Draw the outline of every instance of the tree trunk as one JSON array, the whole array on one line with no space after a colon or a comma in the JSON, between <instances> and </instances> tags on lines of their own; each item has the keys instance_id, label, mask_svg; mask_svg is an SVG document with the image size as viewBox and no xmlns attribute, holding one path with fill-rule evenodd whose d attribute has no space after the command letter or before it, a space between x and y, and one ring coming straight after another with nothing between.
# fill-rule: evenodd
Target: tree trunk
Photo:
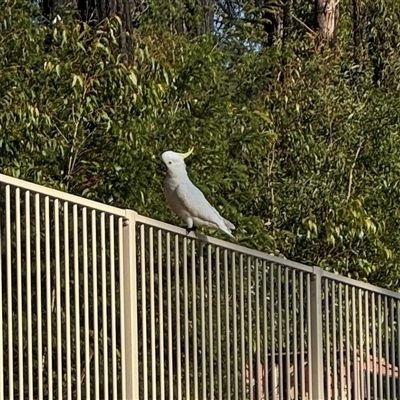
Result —
<instances>
[{"instance_id":1,"label":"tree trunk","mask_svg":"<svg viewBox=\"0 0 400 400\"><path fill-rule=\"evenodd\" d=\"M176 26L177 32L181 34L188 33L194 34L196 36L202 35L210 32L214 30L214 14L215 0L197 0L195 1L183 1L182 5L187 12L189 16L188 18L181 18L177 21Z\"/></svg>"},{"instance_id":2,"label":"tree trunk","mask_svg":"<svg viewBox=\"0 0 400 400\"><path fill-rule=\"evenodd\" d=\"M283 30L284 28L283 36L285 39L288 35L288 31L290 27L292 24L292 16L293 4L293 0L286 0L283 9Z\"/></svg>"},{"instance_id":3,"label":"tree trunk","mask_svg":"<svg viewBox=\"0 0 400 400\"><path fill-rule=\"evenodd\" d=\"M319 36L319 40L321 44L325 43L331 46L334 44L336 38L338 22L339 22L339 0L316 0L316 15L317 25Z\"/></svg>"},{"instance_id":4,"label":"tree trunk","mask_svg":"<svg viewBox=\"0 0 400 400\"><path fill-rule=\"evenodd\" d=\"M78 0L77 4L79 12L80 12L81 20L91 25L95 24L96 16L95 14L96 10L96 0Z\"/></svg>"},{"instance_id":5,"label":"tree trunk","mask_svg":"<svg viewBox=\"0 0 400 400\"><path fill-rule=\"evenodd\" d=\"M139 7L142 2L141 0L115 0L111 1L107 0L76 0L75 4L80 14L81 21L85 22L91 26L95 26L100 23L105 19L117 15L121 21L121 26L119 34L119 38L121 50L124 52L128 60L132 60L134 53L133 27L131 11L131 2L135 8L136 3ZM54 8L65 2L65 0L42 0L42 11L44 16L50 21L53 16Z\"/></svg>"},{"instance_id":6,"label":"tree trunk","mask_svg":"<svg viewBox=\"0 0 400 400\"><path fill-rule=\"evenodd\" d=\"M269 1L263 0L256 0L256 6L262 10L262 15L263 19L268 21L264 23L264 30L267 35L267 44L272 45L275 41L279 40L283 40L288 34L288 30L291 25L292 21L292 16L293 0L283 0L278 3L274 4ZM273 11L270 11L272 7Z\"/></svg>"},{"instance_id":7,"label":"tree trunk","mask_svg":"<svg viewBox=\"0 0 400 400\"><path fill-rule=\"evenodd\" d=\"M51 18L54 7L54 0L43 0L42 3L42 11L44 16L48 19L50 19Z\"/></svg>"},{"instance_id":8,"label":"tree trunk","mask_svg":"<svg viewBox=\"0 0 400 400\"><path fill-rule=\"evenodd\" d=\"M130 4L129 0L116 0L114 4L116 7L115 11L112 10L110 11L120 17L121 21L120 34L120 43L122 51L124 52L128 60L132 61L134 57L134 50L133 29L131 13Z\"/></svg>"},{"instance_id":9,"label":"tree trunk","mask_svg":"<svg viewBox=\"0 0 400 400\"><path fill-rule=\"evenodd\" d=\"M365 36L364 31L364 26L362 4L361 0L353 0L353 31L354 53L354 59L356 63L360 63L362 58L363 50L363 40Z\"/></svg>"},{"instance_id":10,"label":"tree trunk","mask_svg":"<svg viewBox=\"0 0 400 400\"><path fill-rule=\"evenodd\" d=\"M214 0L202 0L203 6L203 28L202 26L203 33L208 33L213 31L214 29L214 12L215 4Z\"/></svg>"}]
</instances>

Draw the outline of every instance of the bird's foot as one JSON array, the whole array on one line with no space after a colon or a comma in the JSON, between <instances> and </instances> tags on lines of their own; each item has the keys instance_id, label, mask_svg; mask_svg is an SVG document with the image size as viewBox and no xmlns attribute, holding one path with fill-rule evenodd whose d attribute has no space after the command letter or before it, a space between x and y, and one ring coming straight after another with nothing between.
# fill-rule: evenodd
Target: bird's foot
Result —
<instances>
[{"instance_id":1,"label":"bird's foot","mask_svg":"<svg viewBox=\"0 0 400 400\"><path fill-rule=\"evenodd\" d=\"M191 231L196 231L197 227L195 226L194 226L190 228L186 227L187 236Z\"/></svg>"}]
</instances>

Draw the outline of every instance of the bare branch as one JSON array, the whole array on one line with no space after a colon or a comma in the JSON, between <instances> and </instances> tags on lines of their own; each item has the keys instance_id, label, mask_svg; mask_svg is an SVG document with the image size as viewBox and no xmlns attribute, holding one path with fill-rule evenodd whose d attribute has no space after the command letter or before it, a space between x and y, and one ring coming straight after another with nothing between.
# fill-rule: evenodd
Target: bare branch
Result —
<instances>
[{"instance_id":1,"label":"bare branch","mask_svg":"<svg viewBox=\"0 0 400 400\"><path fill-rule=\"evenodd\" d=\"M317 36L317 33L313 30L311 28L298 18L292 13L291 12L291 17L297 22L310 33L314 36Z\"/></svg>"}]
</instances>

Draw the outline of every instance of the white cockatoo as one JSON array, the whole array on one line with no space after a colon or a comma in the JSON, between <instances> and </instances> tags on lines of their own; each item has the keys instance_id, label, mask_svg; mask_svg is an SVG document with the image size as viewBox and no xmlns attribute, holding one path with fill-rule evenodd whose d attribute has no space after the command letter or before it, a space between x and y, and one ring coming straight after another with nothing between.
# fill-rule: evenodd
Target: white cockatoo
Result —
<instances>
[{"instance_id":1,"label":"white cockatoo","mask_svg":"<svg viewBox=\"0 0 400 400\"><path fill-rule=\"evenodd\" d=\"M206 227L213 228L225 233L233 238L231 231L236 227L230 222L222 217L218 212L207 200L203 194L190 180L187 173L184 159L193 152L193 148L186 153L179 153L171 151L164 152L161 156L162 166L166 171L166 177L164 187L164 193L171 210L186 222L188 231L194 230L198 227Z\"/></svg>"}]
</instances>

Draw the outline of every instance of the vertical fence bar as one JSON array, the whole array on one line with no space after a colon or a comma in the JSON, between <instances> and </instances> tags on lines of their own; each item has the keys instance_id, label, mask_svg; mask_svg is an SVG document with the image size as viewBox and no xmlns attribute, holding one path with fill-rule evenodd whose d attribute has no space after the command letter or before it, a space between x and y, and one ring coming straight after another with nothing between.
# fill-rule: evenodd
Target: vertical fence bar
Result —
<instances>
[{"instance_id":1,"label":"vertical fence bar","mask_svg":"<svg viewBox=\"0 0 400 400\"><path fill-rule=\"evenodd\" d=\"M353 355L352 360L353 372L354 380L353 378L354 391L354 395L357 400L360 392L359 389L359 374L357 348L357 341L356 336L357 330L356 307L356 302L355 287L353 286L351 287L351 291L352 321L352 339Z\"/></svg>"},{"instance_id":2,"label":"vertical fence bar","mask_svg":"<svg viewBox=\"0 0 400 400\"><path fill-rule=\"evenodd\" d=\"M194 392L194 398L197 399L199 398L198 391L198 356L197 333L197 295L196 272L196 252L195 241L191 239L191 252L192 290L192 309L193 317L192 315L193 325L193 358Z\"/></svg>"},{"instance_id":3,"label":"vertical fence bar","mask_svg":"<svg viewBox=\"0 0 400 400\"><path fill-rule=\"evenodd\" d=\"M186 396L188 399L191 395L190 379L191 375L190 364L190 360L189 323L190 319L189 314L189 288L188 265L188 240L185 236L183 245L183 249L184 279L184 297L185 319L185 367L186 389ZM194 266L191 267L194 268Z\"/></svg>"},{"instance_id":4,"label":"vertical fence bar","mask_svg":"<svg viewBox=\"0 0 400 400\"><path fill-rule=\"evenodd\" d=\"M362 399L365 399L364 386L364 338L363 317L362 296L363 294L361 289L359 287L358 292L358 308L357 306L358 314L359 337L359 360L360 370L359 368L360 374L360 395Z\"/></svg>"},{"instance_id":5,"label":"vertical fence bar","mask_svg":"<svg viewBox=\"0 0 400 400\"><path fill-rule=\"evenodd\" d=\"M55 267L56 283L55 287L56 303L56 316L57 358L57 395L60 400L63 395L63 384L62 361L62 335L61 316L62 312L61 307L61 299L62 295L61 290L61 268L60 243L61 239L60 235L59 206L59 200L55 198L54 203L54 230L55 252Z\"/></svg>"},{"instance_id":6,"label":"vertical fence bar","mask_svg":"<svg viewBox=\"0 0 400 400\"><path fill-rule=\"evenodd\" d=\"M261 389L263 380L261 375L261 371L262 367L260 353L261 348L260 333L260 310L261 312L259 297L259 289L260 283L259 278L259 261L257 258L255 261L255 305L256 327L256 396L257 400L261 398ZM229 326L229 324L226 325Z\"/></svg>"},{"instance_id":7,"label":"vertical fence bar","mask_svg":"<svg viewBox=\"0 0 400 400\"><path fill-rule=\"evenodd\" d=\"M325 321L325 340L326 362L326 392L330 400L332 398L331 387L332 382L331 367L331 362L330 358L331 354L330 327L330 312L329 299L328 282L326 279L323 281L324 293Z\"/></svg>"},{"instance_id":8,"label":"vertical fence bar","mask_svg":"<svg viewBox=\"0 0 400 400\"><path fill-rule=\"evenodd\" d=\"M174 253L175 257L175 292L176 314L176 327L175 325L176 333L176 365L177 387L177 398L182 398L182 378L181 359L182 355L181 350L181 323L180 316L181 318L180 301L180 267L179 256L180 258L179 249L179 236L175 234L175 249ZM204 290L202 290L202 297L204 297ZM202 318L202 324L204 324L204 320ZM202 280L204 285L204 278L203 280Z\"/></svg>"},{"instance_id":9,"label":"vertical fence bar","mask_svg":"<svg viewBox=\"0 0 400 400\"><path fill-rule=\"evenodd\" d=\"M3 306L5 303L5 299L3 299L3 282L2 275L3 277L2 271L7 267L3 265L3 258L4 257L0 256L0 399L5 398L4 387L4 354L4 348L3 325ZM4 254L3 253L3 224L4 222L2 217L2 213L0 211L0 255ZM4 190L3 189L0 181L0 191ZM33 397L33 393L30 391L31 398ZM27 278L28 283L30 278Z\"/></svg>"},{"instance_id":10,"label":"vertical fence bar","mask_svg":"<svg viewBox=\"0 0 400 400\"><path fill-rule=\"evenodd\" d=\"M146 301L147 297L146 278L146 257L145 234L145 226L142 224L140 227L140 256L141 278L141 307L142 319L141 323L142 329L142 350L143 370L142 374L143 378L143 394L144 398L149 398L148 389L148 361L147 356L148 352L147 347L147 308Z\"/></svg>"},{"instance_id":11,"label":"vertical fence bar","mask_svg":"<svg viewBox=\"0 0 400 400\"><path fill-rule=\"evenodd\" d=\"M389 355L389 347L388 332L389 334L388 321L389 314L388 305L388 300L387 296L384 296L384 311L385 331L384 335L385 339L385 354L384 358L385 362L385 372L386 394L386 398L390 399L390 381L389 364L390 360Z\"/></svg>"},{"instance_id":12,"label":"vertical fence bar","mask_svg":"<svg viewBox=\"0 0 400 400\"><path fill-rule=\"evenodd\" d=\"M204 296L205 292L204 279L204 245L203 241L200 244L200 291L201 325L201 352L202 380L202 396L204 400L208 399L207 398L206 372L206 356L205 327L206 323L205 312L205 300Z\"/></svg>"},{"instance_id":13,"label":"vertical fence bar","mask_svg":"<svg viewBox=\"0 0 400 400\"><path fill-rule=\"evenodd\" d=\"M350 325L349 321L350 317L349 308L349 287L346 283L345 288L345 328L346 332L345 335L346 341L345 339L346 347L346 377L347 393L350 393L352 382L351 370L350 357Z\"/></svg>"},{"instance_id":14,"label":"vertical fence bar","mask_svg":"<svg viewBox=\"0 0 400 400\"><path fill-rule=\"evenodd\" d=\"M166 246L167 268L166 266L167 274L167 300L168 332L168 380L169 386L168 394L170 398L174 398L174 393L173 378L174 374L173 365L173 346L172 323L172 289L171 274L172 276L171 267L171 234L167 231L166 238ZM192 271L196 270L193 267ZM196 322L194 319L194 324Z\"/></svg>"},{"instance_id":15,"label":"vertical fence bar","mask_svg":"<svg viewBox=\"0 0 400 400\"><path fill-rule=\"evenodd\" d=\"M47 317L47 360L48 396L49 400L53 399L53 383L52 352L52 301L51 278L51 268L50 245L51 238L50 231L50 201L48 195L45 198L45 237L46 259L46 297L47 305L46 309Z\"/></svg>"},{"instance_id":16,"label":"vertical fence bar","mask_svg":"<svg viewBox=\"0 0 400 400\"><path fill-rule=\"evenodd\" d=\"M187 251L187 242L188 240L185 236L183 239L183 264L184 286L184 327L185 357L185 397L190 399L190 359L189 336L189 302L188 279L188 274Z\"/></svg>"},{"instance_id":17,"label":"vertical fence bar","mask_svg":"<svg viewBox=\"0 0 400 400\"><path fill-rule=\"evenodd\" d=\"M208 268L208 311L209 317L208 321L209 329L209 348L210 360L209 364L210 382L209 386L210 388L210 398L214 398L214 371L213 344L214 339L213 322L213 305L214 307L213 298L213 292L212 285L213 281L212 274L213 269L212 258L212 250L211 246L208 246L208 262L207 260ZM217 273L217 279L219 279L218 276L218 270ZM218 263L217 266L218 269ZM218 283L217 286L218 289Z\"/></svg>"},{"instance_id":18,"label":"vertical fence bar","mask_svg":"<svg viewBox=\"0 0 400 400\"><path fill-rule=\"evenodd\" d=\"M291 384L290 373L291 365L290 360L291 362L290 351L291 351L290 344L290 336L289 313L290 315L289 306L289 269L285 266L285 273L284 277L285 281L284 283L285 299L285 351L286 355L285 359L286 369L285 373L286 377L286 391L288 398L290 395Z\"/></svg>"},{"instance_id":19,"label":"vertical fence bar","mask_svg":"<svg viewBox=\"0 0 400 400\"><path fill-rule=\"evenodd\" d=\"M158 240L158 273L159 285L158 289L159 295L159 328L160 344L159 348L160 368L160 395L161 399L165 399L165 389L164 372L165 364L164 360L165 356L164 349L164 324L163 293L163 274L162 241L162 231L159 229L157 234Z\"/></svg>"},{"instance_id":20,"label":"vertical fence bar","mask_svg":"<svg viewBox=\"0 0 400 400\"><path fill-rule=\"evenodd\" d=\"M377 299L378 305L378 351L379 373L379 393L380 399L383 399L383 381L382 360L382 299L380 294L378 294L378 301Z\"/></svg>"},{"instance_id":21,"label":"vertical fence bar","mask_svg":"<svg viewBox=\"0 0 400 400\"><path fill-rule=\"evenodd\" d=\"M229 286L228 279L229 281L228 265L228 256L226 248L224 251L224 264L225 286L225 314L226 320L225 318L226 336L225 335L226 344L226 398L229 399L231 398L231 368L230 361L231 363L230 350L230 327L229 312L230 308L229 301Z\"/></svg>"},{"instance_id":22,"label":"vertical fence bar","mask_svg":"<svg viewBox=\"0 0 400 400\"><path fill-rule=\"evenodd\" d=\"M121 285L123 293L123 297L121 300L121 318L122 366L122 398L127 399L139 400L138 342L137 327L137 297L135 288L137 287L137 258L136 245L137 241L136 236L136 213L130 210L126 210L123 225L119 230L123 237L119 239L123 244L123 253L121 257L123 261L122 280Z\"/></svg>"},{"instance_id":23,"label":"vertical fence bar","mask_svg":"<svg viewBox=\"0 0 400 400\"><path fill-rule=\"evenodd\" d=\"M84 295L84 320L85 328L84 326L85 359L85 363L84 374L81 379L85 379L85 395L86 399L90 399L90 365L91 357L90 353L89 316L89 292L88 269L88 252L87 229L87 208L83 206L82 213L82 236L83 244L82 242L83 252L83 273Z\"/></svg>"},{"instance_id":24,"label":"vertical fence bar","mask_svg":"<svg viewBox=\"0 0 400 400\"><path fill-rule=\"evenodd\" d=\"M109 374L108 368L109 364L108 355L108 327L107 320L108 322L107 309L107 275L106 252L106 236L105 213L101 212L100 223L101 257L101 278L102 286L101 284L102 292L101 296L102 302L102 323L103 367L103 399L106 400L109 398L109 389L108 385L109 379L108 373ZM115 290L111 286L111 291ZM111 236L111 231L110 234L109 240ZM133 287L132 290L136 290Z\"/></svg>"},{"instance_id":25,"label":"vertical fence bar","mask_svg":"<svg viewBox=\"0 0 400 400\"><path fill-rule=\"evenodd\" d=\"M30 400L34 398L33 387L33 337L32 304L30 300L32 298L32 268L31 245L31 206L30 202L31 196L30 191L25 191L25 232L26 238L25 242L26 250L26 291L27 299L30 299L27 303L27 322L28 362L27 368L28 378L28 397ZM1 289L0 292L0 302L2 305L1 296ZM1 234L0 236L0 243L1 241ZM0 342L0 349L1 347L1 340ZM1 247L0 249L0 255L1 253ZM1 270L1 264L0 266L0 272ZM1 324L0 326L0 332L1 330ZM1 390L0 392L0 398L1 396ZM1 280L0 285L1 287Z\"/></svg>"},{"instance_id":26,"label":"vertical fence bar","mask_svg":"<svg viewBox=\"0 0 400 400\"><path fill-rule=\"evenodd\" d=\"M274 273L274 264L270 264L270 300L271 298L270 305L270 317L271 339L271 371L271 397L275 399L276 391L276 371L275 348L276 344L275 341L275 299L274 282L275 278Z\"/></svg>"},{"instance_id":27,"label":"vertical fence bar","mask_svg":"<svg viewBox=\"0 0 400 400\"><path fill-rule=\"evenodd\" d=\"M332 281L331 284L332 309L332 347L333 369L333 381L332 379L333 387L333 398L337 400L337 396L338 392L337 390L338 384L338 380L337 357L337 352L336 329L336 285L335 281Z\"/></svg>"},{"instance_id":28,"label":"vertical fence bar","mask_svg":"<svg viewBox=\"0 0 400 400\"><path fill-rule=\"evenodd\" d=\"M92 252L92 286L93 294L92 292L93 300L93 340L94 344L92 352L94 356L94 393L95 399L100 398L99 383L99 334L98 311L98 284L99 276L98 278L97 259L97 214L96 210L91 210L91 230Z\"/></svg>"},{"instance_id":29,"label":"vertical fence bar","mask_svg":"<svg viewBox=\"0 0 400 400\"><path fill-rule=\"evenodd\" d=\"M300 271L299 281L300 281L299 287L300 319L300 369L301 391L301 399L304 399L306 395L305 372L306 365L305 362L305 344L304 321L304 314L305 310L304 303L304 275L303 271ZM308 375L310 375L311 371L308 364ZM307 309L309 306L307 303Z\"/></svg>"},{"instance_id":30,"label":"vertical fence bar","mask_svg":"<svg viewBox=\"0 0 400 400\"><path fill-rule=\"evenodd\" d=\"M110 274L111 296L111 353L112 375L112 391L113 399L118 399L117 370L117 337L116 326L117 322L116 318L116 284L115 267L116 269L115 260L115 219L113 215L110 215L109 220L110 242ZM133 286L133 290L137 291L137 286Z\"/></svg>"},{"instance_id":31,"label":"vertical fence bar","mask_svg":"<svg viewBox=\"0 0 400 400\"><path fill-rule=\"evenodd\" d=\"M153 227L148 227L148 239L149 261L149 267L150 271L149 275L150 291L150 322L151 352L151 398L157 398L156 366L156 337L155 314L155 277L154 270L155 266L154 261L154 238Z\"/></svg>"},{"instance_id":32,"label":"vertical fence bar","mask_svg":"<svg viewBox=\"0 0 400 400\"><path fill-rule=\"evenodd\" d=\"M78 208L76 204L73 207L73 229L74 263L74 292L75 314L75 348L76 370L76 396L78 400L80 400L82 395L81 380L81 346L80 323L79 286L80 281L79 264L79 243L78 238L80 237L79 233L78 214Z\"/></svg>"},{"instance_id":33,"label":"vertical fence bar","mask_svg":"<svg viewBox=\"0 0 400 400\"><path fill-rule=\"evenodd\" d=\"M238 360L238 353L239 351L238 346L237 323L237 297L236 274L236 253L233 251L231 255L232 259L232 265L231 269L232 273L232 297L233 319L233 342L234 346L233 353L233 357L234 379L234 399L237 400L239 399L239 390L238 373L239 369Z\"/></svg>"},{"instance_id":34,"label":"vertical fence bar","mask_svg":"<svg viewBox=\"0 0 400 400\"><path fill-rule=\"evenodd\" d=\"M262 292L263 304L263 338L264 358L263 363L264 363L263 367L264 375L264 397L266 400L269 396L269 373L268 350L268 317L267 310L268 312L267 283L267 263L263 260L262 274L262 278L263 288Z\"/></svg>"},{"instance_id":35,"label":"vertical fence bar","mask_svg":"<svg viewBox=\"0 0 400 400\"><path fill-rule=\"evenodd\" d=\"M371 400L371 381L370 376L371 372L370 363L371 358L370 351L370 329L371 323L370 325L369 308L369 292L365 290L364 302L365 318L366 328L365 333L366 337L365 341L366 345L366 378L367 386L366 384L367 390L367 400Z\"/></svg>"},{"instance_id":36,"label":"vertical fence bar","mask_svg":"<svg viewBox=\"0 0 400 400\"><path fill-rule=\"evenodd\" d=\"M397 318L397 354L400 354L400 302L398 299L396 302L397 312L396 316ZM399 400L400 398L400 376L399 376L397 380L397 396ZM398 366L398 373L400 374L400 366Z\"/></svg>"},{"instance_id":37,"label":"vertical fence bar","mask_svg":"<svg viewBox=\"0 0 400 400\"><path fill-rule=\"evenodd\" d=\"M9 399L12 400L14 399L14 372L13 349L13 326L12 303L12 261L11 244L12 240L11 231L11 210L10 189L10 185L6 185L6 242L7 264L7 313L8 317L7 321L8 329L8 372L9 394Z\"/></svg>"},{"instance_id":38,"label":"vertical fence bar","mask_svg":"<svg viewBox=\"0 0 400 400\"><path fill-rule=\"evenodd\" d=\"M298 292L296 286L297 279L296 278L296 271L294 268L292 271L292 288L291 288L293 303L292 307L293 313L293 320L292 318L293 324L293 371L294 381L293 379L294 387L294 399L298 399L299 395L298 368L298 353L297 330L297 294Z\"/></svg>"},{"instance_id":39,"label":"vertical fence bar","mask_svg":"<svg viewBox=\"0 0 400 400\"><path fill-rule=\"evenodd\" d=\"M20 189L16 187L15 192L15 205L16 239L16 247L17 291L17 307L18 329L18 373L19 395L20 399L23 399L24 388L23 353L23 338L22 315L22 280L21 239L21 213L20 206L21 202L20 195Z\"/></svg>"},{"instance_id":40,"label":"vertical fence bar","mask_svg":"<svg viewBox=\"0 0 400 400\"><path fill-rule=\"evenodd\" d=\"M245 327L244 320L245 316L244 305L244 283L243 260L243 254L240 254L239 259L239 265L240 271L239 282L240 304L240 330L241 352L240 351L241 359L241 379L242 399L246 399L246 372L245 349Z\"/></svg>"},{"instance_id":41,"label":"vertical fence bar","mask_svg":"<svg viewBox=\"0 0 400 400\"><path fill-rule=\"evenodd\" d=\"M314 321L315 317L312 316L312 310L311 306L313 297L312 294L312 282L311 284L312 275L308 274L306 276L306 293L307 315L307 320L306 324L307 330L307 357L309 365L309 372L313 373L315 367L315 363L313 363L313 337L312 326L311 326ZM311 386L309 382L311 397L313 399L313 382L311 382ZM322 362L321 369L323 368L323 354L321 357ZM322 334L320 339L322 344L323 341ZM321 320L321 327L323 325ZM322 285L322 279L321 281L321 287ZM322 391L323 389L323 383L322 385ZM311 378L314 379L314 376Z\"/></svg>"},{"instance_id":42,"label":"vertical fence bar","mask_svg":"<svg viewBox=\"0 0 400 400\"><path fill-rule=\"evenodd\" d=\"M41 271L42 267L41 254L41 246L40 242L41 238L40 221L40 196L37 192L35 195L35 224L36 254L36 304L37 326L37 351L38 373L38 395L39 399L43 398L43 338L42 334L43 330L42 321L42 277Z\"/></svg>"},{"instance_id":43,"label":"vertical fence bar","mask_svg":"<svg viewBox=\"0 0 400 400\"><path fill-rule=\"evenodd\" d=\"M371 299L372 327L372 348L373 370L373 385L374 397L372 398L376 399L377 397L377 364L376 366L377 361L376 350L376 310L375 293L371 293Z\"/></svg>"},{"instance_id":44,"label":"vertical fence bar","mask_svg":"<svg viewBox=\"0 0 400 400\"><path fill-rule=\"evenodd\" d=\"M67 398L72 398L72 379L71 356L71 307L70 284L70 259L69 236L69 211L68 202L64 202L64 263L65 269L64 273L65 285L65 312L66 352L66 390Z\"/></svg>"},{"instance_id":45,"label":"vertical fence bar","mask_svg":"<svg viewBox=\"0 0 400 400\"><path fill-rule=\"evenodd\" d=\"M345 398L344 383L344 365L343 348L344 344L343 333L343 287L342 283L338 283L339 301L339 313L338 317L339 325L339 362L339 368L340 376L339 374L340 384L340 398L343 399Z\"/></svg>"},{"instance_id":46,"label":"vertical fence bar","mask_svg":"<svg viewBox=\"0 0 400 400\"><path fill-rule=\"evenodd\" d=\"M207 394L206 379L207 375L206 354L206 334L205 297L204 274L204 244L199 242L199 252L200 274L200 304L201 338L201 384L203 396L203 400L207 398ZM197 365L197 336L194 340L196 341L196 344L194 348L196 350L196 354L194 359ZM210 383L210 392L214 394L214 382ZM212 296L212 288L210 293L209 291L209 296ZM196 322L196 334L197 332L197 320ZM212 361L212 354L209 355ZM195 371L199 371L198 370L196 365ZM211 271L210 269L211 261L209 267L209 272ZM209 279L210 279L212 283L212 275ZM192 249L195 249L194 244Z\"/></svg>"},{"instance_id":47,"label":"vertical fence bar","mask_svg":"<svg viewBox=\"0 0 400 400\"><path fill-rule=\"evenodd\" d=\"M310 283L310 302L308 306L310 310L311 340L311 360L311 374L312 378L311 385L311 399L324 399L323 376L323 355L322 338L321 334L322 330L322 313L321 282L321 269L317 267L314 267L314 271Z\"/></svg>"},{"instance_id":48,"label":"vertical fence bar","mask_svg":"<svg viewBox=\"0 0 400 400\"><path fill-rule=\"evenodd\" d=\"M394 303L395 301L392 297L390 300L390 312L391 334L391 365L392 377L391 381L392 385L391 384L392 390L392 398L396 400L396 392L395 388L396 382L396 375L395 370L397 362L396 363L395 348L395 327L396 325L394 315ZM398 326L397 324L397 328L398 330Z\"/></svg>"},{"instance_id":49,"label":"vertical fence bar","mask_svg":"<svg viewBox=\"0 0 400 400\"><path fill-rule=\"evenodd\" d=\"M278 263L277 272L277 291L278 313L278 354L279 378L279 393L280 397L284 397L283 378L283 371L284 373L283 367L282 334L282 266Z\"/></svg>"},{"instance_id":50,"label":"vertical fence bar","mask_svg":"<svg viewBox=\"0 0 400 400\"><path fill-rule=\"evenodd\" d=\"M253 368L253 349L252 326L252 272L251 274L253 261L252 257L247 257L247 288L248 302L247 306L248 314L247 312L248 328L248 348L249 352L248 357L249 362L248 366L249 374L249 387L250 399L254 399L254 391Z\"/></svg>"},{"instance_id":51,"label":"vertical fence bar","mask_svg":"<svg viewBox=\"0 0 400 400\"><path fill-rule=\"evenodd\" d=\"M126 291L130 292L132 286L129 287L124 281L124 275L126 266L129 265L131 254L128 254L125 245L130 246L131 244L131 221L127 218L123 219L118 217L117 224L119 273L120 303L121 307L120 312L120 327L121 339L121 362L122 374L121 378L122 384L122 396L124 399L129 391L128 387L129 383L130 375L127 369L126 363L128 362L126 351L125 350L126 346L130 346L129 339L130 334L129 329L129 325L126 329L126 322L124 317L126 313L125 307L130 305L129 303L125 304ZM140 228L140 266L143 267L142 245L141 243L144 237L142 229L143 225ZM143 349L143 376L148 363L144 361L147 354ZM142 384L147 384L147 378ZM144 341L143 347L146 345Z\"/></svg>"},{"instance_id":52,"label":"vertical fence bar","mask_svg":"<svg viewBox=\"0 0 400 400\"><path fill-rule=\"evenodd\" d=\"M215 254L216 260L215 262L216 266L216 285L217 297L216 301L217 309L217 359L221 360L222 353L221 340L221 285L220 278L221 274L220 261L220 252L218 247ZM222 399L222 367L221 362L218 362L217 372L218 382L218 399Z\"/></svg>"}]
</instances>

